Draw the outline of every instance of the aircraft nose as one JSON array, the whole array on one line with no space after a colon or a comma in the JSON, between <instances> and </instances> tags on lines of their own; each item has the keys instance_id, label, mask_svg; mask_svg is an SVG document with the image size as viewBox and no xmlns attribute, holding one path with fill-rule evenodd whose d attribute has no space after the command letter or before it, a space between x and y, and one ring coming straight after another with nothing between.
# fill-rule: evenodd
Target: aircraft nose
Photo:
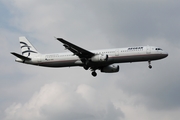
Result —
<instances>
[{"instance_id":1,"label":"aircraft nose","mask_svg":"<svg viewBox=\"0 0 180 120\"><path fill-rule=\"evenodd\" d=\"M165 52L163 53L164 57L167 57L169 55L167 54L169 53Z\"/></svg>"}]
</instances>

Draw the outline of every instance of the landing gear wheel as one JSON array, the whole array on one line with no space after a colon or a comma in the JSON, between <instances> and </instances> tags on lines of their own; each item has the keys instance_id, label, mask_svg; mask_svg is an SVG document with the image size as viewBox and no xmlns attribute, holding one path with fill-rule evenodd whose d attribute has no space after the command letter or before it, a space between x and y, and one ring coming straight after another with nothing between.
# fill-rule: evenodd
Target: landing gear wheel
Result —
<instances>
[{"instance_id":1,"label":"landing gear wheel","mask_svg":"<svg viewBox=\"0 0 180 120\"><path fill-rule=\"evenodd\" d=\"M98 74L94 71L93 73L92 71L92 76L96 77L97 75Z\"/></svg>"},{"instance_id":2,"label":"landing gear wheel","mask_svg":"<svg viewBox=\"0 0 180 120\"><path fill-rule=\"evenodd\" d=\"M152 69L152 65L149 65L149 68Z\"/></svg>"}]
</instances>

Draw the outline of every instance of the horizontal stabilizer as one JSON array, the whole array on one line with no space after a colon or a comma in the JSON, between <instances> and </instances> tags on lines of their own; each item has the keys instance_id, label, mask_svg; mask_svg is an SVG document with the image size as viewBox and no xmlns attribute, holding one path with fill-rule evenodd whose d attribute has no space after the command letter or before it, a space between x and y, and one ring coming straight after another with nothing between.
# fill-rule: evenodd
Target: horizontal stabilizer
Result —
<instances>
[{"instance_id":1,"label":"horizontal stabilizer","mask_svg":"<svg viewBox=\"0 0 180 120\"><path fill-rule=\"evenodd\" d=\"M17 57L23 60L31 60L31 58L26 57L17 53L13 52L10 53Z\"/></svg>"}]
</instances>

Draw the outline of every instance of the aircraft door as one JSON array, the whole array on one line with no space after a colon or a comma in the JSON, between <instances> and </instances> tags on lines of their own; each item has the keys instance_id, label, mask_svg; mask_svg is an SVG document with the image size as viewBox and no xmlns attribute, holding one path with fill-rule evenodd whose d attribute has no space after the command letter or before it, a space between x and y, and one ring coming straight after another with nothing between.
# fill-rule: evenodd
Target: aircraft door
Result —
<instances>
[{"instance_id":1,"label":"aircraft door","mask_svg":"<svg viewBox=\"0 0 180 120\"><path fill-rule=\"evenodd\" d=\"M147 54L151 54L151 47L149 46L146 47L146 52Z\"/></svg>"},{"instance_id":2,"label":"aircraft door","mask_svg":"<svg viewBox=\"0 0 180 120\"><path fill-rule=\"evenodd\" d=\"M42 62L42 56L40 55L37 56L37 61L38 63Z\"/></svg>"},{"instance_id":3,"label":"aircraft door","mask_svg":"<svg viewBox=\"0 0 180 120\"><path fill-rule=\"evenodd\" d=\"M119 50L117 50L119 49L115 50L115 56L119 56Z\"/></svg>"}]
</instances>

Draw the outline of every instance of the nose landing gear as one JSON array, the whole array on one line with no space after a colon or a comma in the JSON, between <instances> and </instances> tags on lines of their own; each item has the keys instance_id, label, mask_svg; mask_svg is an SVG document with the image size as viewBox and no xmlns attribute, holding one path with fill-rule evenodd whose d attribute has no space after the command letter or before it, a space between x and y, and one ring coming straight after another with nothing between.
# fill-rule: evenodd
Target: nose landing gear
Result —
<instances>
[{"instance_id":1,"label":"nose landing gear","mask_svg":"<svg viewBox=\"0 0 180 120\"><path fill-rule=\"evenodd\" d=\"M149 66L148 66L151 70L152 68L151 61L148 61Z\"/></svg>"}]
</instances>

